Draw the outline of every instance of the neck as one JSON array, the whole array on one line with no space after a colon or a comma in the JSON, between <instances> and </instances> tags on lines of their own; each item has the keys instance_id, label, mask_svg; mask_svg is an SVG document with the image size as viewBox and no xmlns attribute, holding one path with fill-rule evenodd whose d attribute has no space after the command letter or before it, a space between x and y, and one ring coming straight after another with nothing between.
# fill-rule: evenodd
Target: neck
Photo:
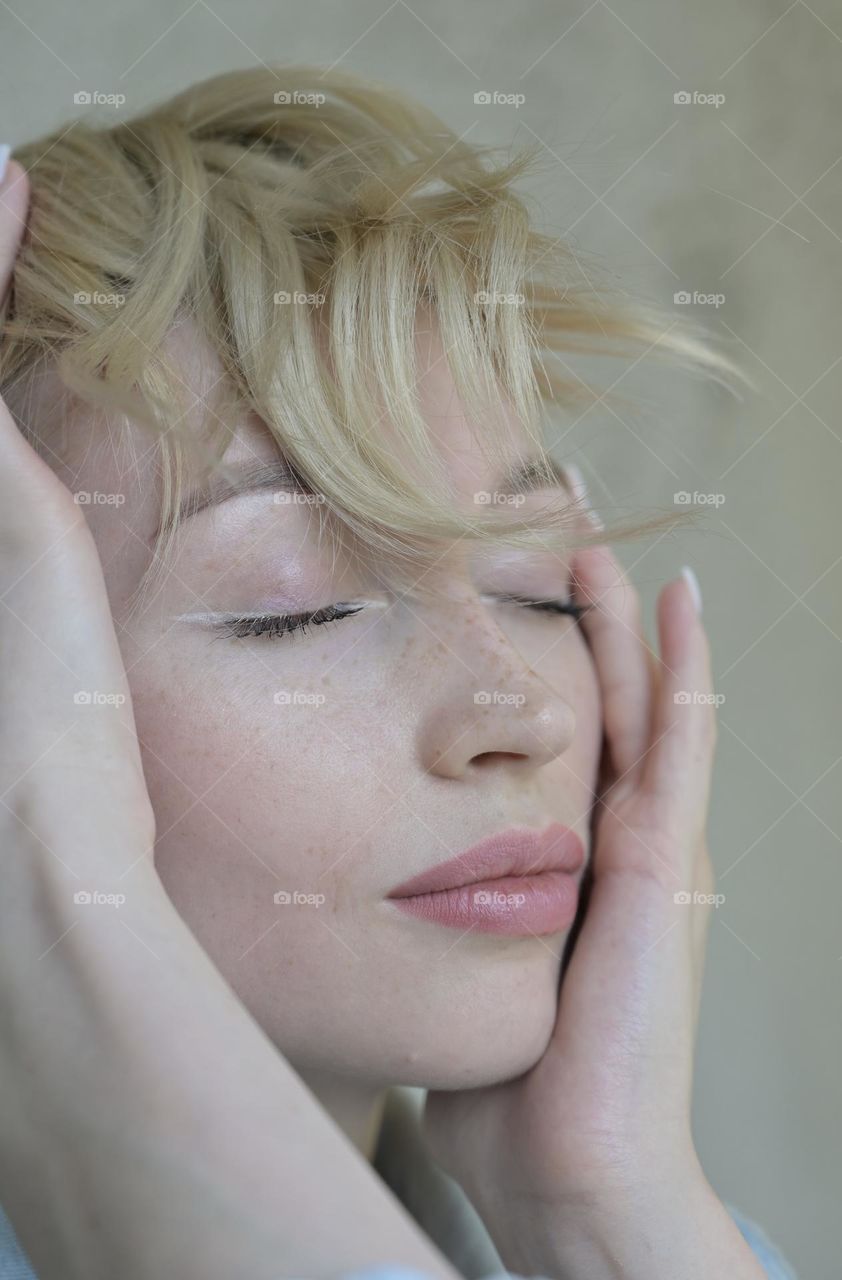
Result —
<instances>
[{"instance_id":1,"label":"neck","mask_svg":"<svg viewBox=\"0 0 842 1280\"><path fill-rule=\"evenodd\" d=\"M351 1080L346 1077L319 1072L303 1070L298 1073L333 1121L360 1152L367 1161L371 1162L374 1156L381 1125L386 1096L386 1090Z\"/></svg>"}]
</instances>

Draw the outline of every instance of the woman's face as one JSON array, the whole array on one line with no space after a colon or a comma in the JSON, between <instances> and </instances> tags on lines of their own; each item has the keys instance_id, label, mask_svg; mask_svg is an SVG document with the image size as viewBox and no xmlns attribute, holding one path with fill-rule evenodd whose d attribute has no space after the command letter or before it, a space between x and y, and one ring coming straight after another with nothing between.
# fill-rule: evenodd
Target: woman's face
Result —
<instances>
[{"instance_id":1,"label":"woman's face","mask_svg":"<svg viewBox=\"0 0 842 1280\"><path fill-rule=\"evenodd\" d=\"M73 430L59 473L72 490L98 494L85 508L98 545L132 695L146 776L157 821L156 866L167 892L197 938L269 1036L300 1071L335 1072L372 1082L466 1089L521 1074L541 1057L554 1024L563 933L506 936L455 928L409 916L384 899L397 884L514 825L540 830L557 820L575 829L588 849L589 817L601 741L600 701L595 669L581 629L572 618L497 601L503 593L569 598L569 565L548 553L468 551L456 544L436 567L437 598L389 595L368 567L318 540L318 519L306 502L277 501L269 488L233 496L186 519L160 590L132 617L128 602L149 562L160 499L152 450L137 437L132 455L89 420ZM422 406L464 509L475 510L476 493L500 488L468 427L434 330L418 333ZM235 636L218 627L220 615L310 612L340 601L364 605L354 616L291 634ZM231 462L275 461L276 446L259 420L249 420L226 455ZM189 373L197 390L219 374L207 357ZM545 490L528 498L519 512L558 496ZM512 464L530 457L512 431ZM277 904L279 890L294 898Z\"/></svg>"}]
</instances>

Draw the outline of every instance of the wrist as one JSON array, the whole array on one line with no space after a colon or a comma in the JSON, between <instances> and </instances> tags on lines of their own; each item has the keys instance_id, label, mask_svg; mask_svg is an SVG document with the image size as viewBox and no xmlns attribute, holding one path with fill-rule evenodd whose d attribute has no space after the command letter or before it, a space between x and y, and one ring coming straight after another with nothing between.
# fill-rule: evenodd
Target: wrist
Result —
<instances>
[{"instance_id":1,"label":"wrist","mask_svg":"<svg viewBox=\"0 0 842 1280\"><path fill-rule=\"evenodd\" d=\"M636 1179L619 1179L596 1193L591 1190L549 1202L531 1196L490 1214L486 1220L505 1269L517 1274L554 1276L562 1280L660 1280L700 1280L713 1274L727 1274L735 1280L760 1280L764 1273L694 1156L687 1164L663 1173L642 1174Z\"/></svg>"}]
</instances>

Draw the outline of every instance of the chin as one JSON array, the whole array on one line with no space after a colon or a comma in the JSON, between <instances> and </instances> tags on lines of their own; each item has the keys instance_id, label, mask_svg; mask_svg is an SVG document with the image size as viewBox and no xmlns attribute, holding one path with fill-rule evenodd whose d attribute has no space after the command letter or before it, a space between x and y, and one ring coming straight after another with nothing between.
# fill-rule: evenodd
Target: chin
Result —
<instances>
[{"instance_id":1,"label":"chin","mask_svg":"<svg viewBox=\"0 0 842 1280\"><path fill-rule=\"evenodd\" d=\"M557 1016L557 965L513 989L512 984L487 984L484 989L475 991L473 999L456 999L445 1006L444 998L430 1001L427 1015L410 1028L406 1023L405 1041L412 1035L412 1043L401 1053L393 1040L390 1054L393 1083L445 1090L471 1089L501 1083L526 1073L541 1060L552 1036Z\"/></svg>"}]
</instances>

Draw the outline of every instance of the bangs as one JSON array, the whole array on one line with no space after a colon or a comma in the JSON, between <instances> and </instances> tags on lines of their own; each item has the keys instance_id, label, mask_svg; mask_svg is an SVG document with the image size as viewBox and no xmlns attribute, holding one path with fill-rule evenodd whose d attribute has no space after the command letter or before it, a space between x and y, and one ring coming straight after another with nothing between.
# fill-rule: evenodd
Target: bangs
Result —
<instances>
[{"instance_id":1,"label":"bangs","mask_svg":"<svg viewBox=\"0 0 842 1280\"><path fill-rule=\"evenodd\" d=\"M165 564L188 485L225 471L222 456L247 411L258 415L309 493L324 533L368 554L400 585L418 584L450 543L465 538L558 549L670 527L694 514L685 510L605 532L582 533L581 510L568 496L522 518L477 498L471 511L457 509L445 460L435 446L419 405L416 339L419 316L436 325L454 385L477 430L478 445L498 472L511 457L512 416L535 464L553 474L545 443L550 416L597 399L599 390L559 373L563 353L667 355L728 385L741 372L698 331L641 305L631 306L600 289L567 244L538 231L515 185L541 162L539 145L499 160L493 148L468 146L429 111L390 88L337 71L278 66L217 75L127 122L101 129L80 123L13 150L32 183L31 215L2 320L0 386L9 393L39 367L55 361L62 384L81 400L141 424L157 444L163 461L162 516L154 558L140 595ZM199 400L164 347L167 336L187 319L219 359L225 376ZM46 444L29 422L19 423L36 449Z\"/></svg>"}]
</instances>

